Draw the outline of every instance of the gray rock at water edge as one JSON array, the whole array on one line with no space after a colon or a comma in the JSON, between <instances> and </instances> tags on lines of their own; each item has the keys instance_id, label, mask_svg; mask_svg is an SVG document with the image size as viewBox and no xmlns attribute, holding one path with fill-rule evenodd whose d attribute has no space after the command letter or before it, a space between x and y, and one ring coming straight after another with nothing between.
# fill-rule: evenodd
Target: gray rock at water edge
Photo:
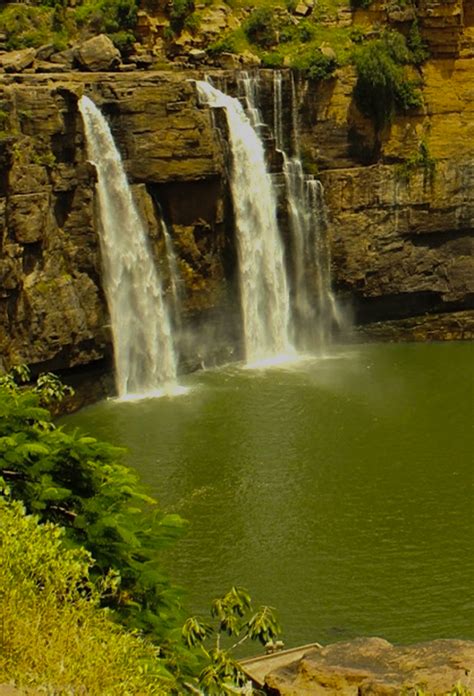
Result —
<instances>
[{"instance_id":1,"label":"gray rock at water edge","mask_svg":"<svg viewBox=\"0 0 474 696\"><path fill-rule=\"evenodd\" d=\"M106 35L102 34L85 41L75 49L75 56L78 63L82 69L94 72L101 72L113 70L119 66L121 62L121 58L120 53L111 40Z\"/></svg>"},{"instance_id":2,"label":"gray rock at water edge","mask_svg":"<svg viewBox=\"0 0 474 696\"><path fill-rule=\"evenodd\" d=\"M32 48L27 48L16 51L9 52L0 58L0 64L7 73L21 72L25 69L32 65L36 56L36 50Z\"/></svg>"}]
</instances>

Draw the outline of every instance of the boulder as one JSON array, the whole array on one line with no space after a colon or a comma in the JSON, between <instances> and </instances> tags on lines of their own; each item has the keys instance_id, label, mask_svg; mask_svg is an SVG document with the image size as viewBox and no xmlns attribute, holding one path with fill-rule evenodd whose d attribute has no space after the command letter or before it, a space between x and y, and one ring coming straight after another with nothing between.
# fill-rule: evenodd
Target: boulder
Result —
<instances>
[{"instance_id":1,"label":"boulder","mask_svg":"<svg viewBox=\"0 0 474 696\"><path fill-rule=\"evenodd\" d=\"M202 49L193 48L189 50L188 56L190 61L195 62L202 62L206 57L207 56L206 51Z\"/></svg>"},{"instance_id":2,"label":"boulder","mask_svg":"<svg viewBox=\"0 0 474 696\"><path fill-rule=\"evenodd\" d=\"M118 67L121 61L120 53L109 38L105 35L101 34L86 41L79 45L75 51L75 57L81 68L88 71L97 72L102 72L112 70Z\"/></svg>"},{"instance_id":3,"label":"boulder","mask_svg":"<svg viewBox=\"0 0 474 696\"><path fill-rule=\"evenodd\" d=\"M36 50L32 48L28 48L10 52L0 57L0 65L4 68L5 72L12 73L22 72L26 68L30 67L33 63L36 56Z\"/></svg>"},{"instance_id":4,"label":"boulder","mask_svg":"<svg viewBox=\"0 0 474 696\"><path fill-rule=\"evenodd\" d=\"M73 50L68 49L63 51L58 52L51 55L48 60L53 63L61 65L68 69L72 69L74 62L75 55Z\"/></svg>"},{"instance_id":5,"label":"boulder","mask_svg":"<svg viewBox=\"0 0 474 696\"><path fill-rule=\"evenodd\" d=\"M224 69L231 70L239 69L241 66L240 60L238 55L228 52L224 52L217 56L215 63L220 67Z\"/></svg>"},{"instance_id":6,"label":"boulder","mask_svg":"<svg viewBox=\"0 0 474 696\"><path fill-rule=\"evenodd\" d=\"M310 15L312 11L312 7L307 4L304 2L298 2L294 10L294 14L300 17L306 17Z\"/></svg>"},{"instance_id":7,"label":"boulder","mask_svg":"<svg viewBox=\"0 0 474 696\"><path fill-rule=\"evenodd\" d=\"M411 693L422 686L423 692L435 696L445 695L456 685L467 687L469 683L469 676L474 668L474 642L459 640L439 640L407 646L395 646L380 638L359 638L351 641L308 650L300 659L283 665L280 658L280 666L266 676L265 683L269 693L275 696L338 695L358 694L362 696L398 696L404 693Z\"/></svg>"}]
</instances>

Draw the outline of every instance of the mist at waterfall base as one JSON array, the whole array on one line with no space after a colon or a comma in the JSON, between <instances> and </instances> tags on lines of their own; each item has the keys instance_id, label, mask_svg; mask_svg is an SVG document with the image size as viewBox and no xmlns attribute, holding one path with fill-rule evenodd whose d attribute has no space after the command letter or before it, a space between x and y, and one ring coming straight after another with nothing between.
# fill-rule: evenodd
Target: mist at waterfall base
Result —
<instances>
[{"instance_id":1,"label":"mist at waterfall base","mask_svg":"<svg viewBox=\"0 0 474 696\"><path fill-rule=\"evenodd\" d=\"M88 97L84 96L79 101L79 108L83 119L89 157L96 167L101 229L100 240L105 292L110 315L113 338L116 384L119 398L130 399L181 393L176 381L176 359L169 310L163 296L161 281L149 247L148 236L134 202L119 152L114 142L109 126L100 111Z\"/></svg>"},{"instance_id":2,"label":"mist at waterfall base","mask_svg":"<svg viewBox=\"0 0 474 696\"><path fill-rule=\"evenodd\" d=\"M195 373L184 380L190 392L181 398L142 401L132 405L104 401L63 420L66 424L128 448L128 459L165 510L179 513L190 522L188 533L162 561L170 573L187 591L190 611L207 615L211 599L237 584L248 588L256 604L267 603L277 608L287 647L312 641L333 642L363 635L377 635L401 643L451 637L474 639L474 619L471 598L474 573L474 525L469 488L472 477L472 396L466 376L472 371L473 347L468 343L393 344L346 347L329 359L308 360L289 369L245 371L235 366Z\"/></svg>"}]
</instances>

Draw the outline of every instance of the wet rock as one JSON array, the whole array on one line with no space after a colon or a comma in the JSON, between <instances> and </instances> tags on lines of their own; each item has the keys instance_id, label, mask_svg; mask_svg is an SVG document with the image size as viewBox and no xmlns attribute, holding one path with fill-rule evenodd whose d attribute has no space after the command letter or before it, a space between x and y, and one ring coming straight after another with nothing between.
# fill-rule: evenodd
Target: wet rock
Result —
<instances>
[{"instance_id":1,"label":"wet rock","mask_svg":"<svg viewBox=\"0 0 474 696\"><path fill-rule=\"evenodd\" d=\"M101 34L90 39L79 45L75 51L76 60L82 69L93 72L102 72L112 70L118 67L121 61L120 53L109 38L103 34Z\"/></svg>"}]
</instances>

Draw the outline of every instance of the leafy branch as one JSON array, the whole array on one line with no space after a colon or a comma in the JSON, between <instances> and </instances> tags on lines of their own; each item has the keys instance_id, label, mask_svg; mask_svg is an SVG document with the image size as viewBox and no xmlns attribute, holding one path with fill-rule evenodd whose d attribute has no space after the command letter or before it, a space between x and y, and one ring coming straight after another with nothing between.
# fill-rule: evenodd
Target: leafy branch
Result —
<instances>
[{"instance_id":1,"label":"leafy branch","mask_svg":"<svg viewBox=\"0 0 474 696\"><path fill-rule=\"evenodd\" d=\"M202 620L194 616L187 619L182 630L182 636L186 645L191 648L200 647L206 663L199 675L198 686L209 696L218 696L229 693L234 693L247 682L247 678L230 653L248 640L259 641L264 645L279 635L280 629L273 608L262 605L257 611L253 610L250 596L245 588L234 586L224 595L212 601L210 613L214 623ZM222 640L225 635L235 640L228 648L222 648Z\"/></svg>"}]
</instances>

